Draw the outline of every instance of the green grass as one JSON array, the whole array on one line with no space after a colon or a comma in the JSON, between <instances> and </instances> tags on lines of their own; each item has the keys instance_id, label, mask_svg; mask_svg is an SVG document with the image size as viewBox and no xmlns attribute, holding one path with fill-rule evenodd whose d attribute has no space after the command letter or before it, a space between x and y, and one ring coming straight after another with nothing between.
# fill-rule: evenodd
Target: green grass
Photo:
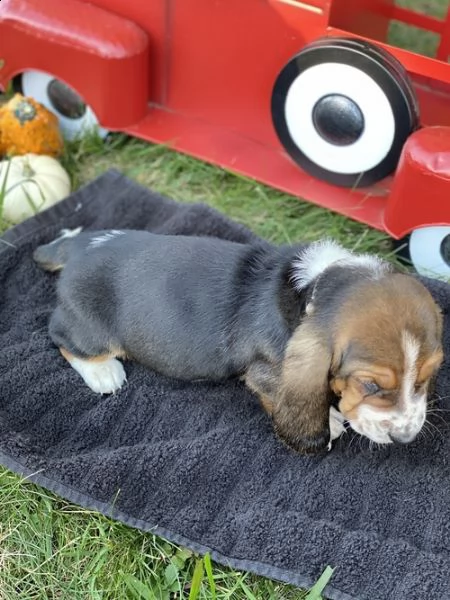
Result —
<instances>
[{"instance_id":1,"label":"green grass","mask_svg":"<svg viewBox=\"0 0 450 600\"><path fill-rule=\"evenodd\" d=\"M251 228L259 235L276 243L289 243L298 240L311 240L326 235L333 237L348 247L374 252L389 253L391 249L391 241L386 235L356 222L272 189L253 181L164 148L115 134L105 148L100 146L96 140L87 140L82 146L69 153L65 164L71 172L76 186L89 181L109 168L116 168L142 184L183 202L205 202Z\"/></svg>"},{"instance_id":2,"label":"green grass","mask_svg":"<svg viewBox=\"0 0 450 600\"><path fill-rule=\"evenodd\" d=\"M395 45L408 50L419 52L426 56L435 57L440 39L439 35L416 27L410 26L397 22L392 22L389 31L390 37ZM396 0L395 4L402 7L413 9L418 12L424 13L442 19L445 17L448 6L447 0Z\"/></svg>"},{"instance_id":3,"label":"green grass","mask_svg":"<svg viewBox=\"0 0 450 600\"><path fill-rule=\"evenodd\" d=\"M0 468L0 600L197 600L319 600L324 582L307 597L306 592L253 575L224 568L152 535L135 530L90 511L79 508ZM111 167L115 167L140 183L181 201L197 201L206 202L251 228L261 236L278 243L309 240L327 236L337 239L347 247L392 257L391 242L384 234L254 182L165 149L114 134L105 146L96 139L87 139L81 144L69 146L62 162L71 173L75 189ZM415 33L398 26L393 32L397 45L418 45ZM434 14L448 4L442 0L431 0L425 7ZM426 40L419 42L424 52L429 52ZM0 217L0 232L8 226ZM330 576L328 570L324 575L326 581ZM411 6L411 0L401 3Z\"/></svg>"},{"instance_id":4,"label":"green grass","mask_svg":"<svg viewBox=\"0 0 450 600\"><path fill-rule=\"evenodd\" d=\"M154 600L197 599L297 600L306 598L306 594L294 588L251 575L212 565L208 557L198 557L163 540L110 520L96 513L81 509L54 496L2 469L0 473L0 599L5 600L94 600L147 599ZM310 600L320 599L318 592L310 595ZM325 573L326 581L331 573Z\"/></svg>"}]
</instances>

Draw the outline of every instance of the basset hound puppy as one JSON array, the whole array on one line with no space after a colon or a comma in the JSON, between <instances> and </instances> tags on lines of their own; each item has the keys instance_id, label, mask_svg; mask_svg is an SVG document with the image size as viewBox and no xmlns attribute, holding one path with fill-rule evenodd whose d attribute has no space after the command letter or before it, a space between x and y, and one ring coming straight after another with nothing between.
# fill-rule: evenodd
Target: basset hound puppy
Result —
<instances>
[{"instance_id":1,"label":"basset hound puppy","mask_svg":"<svg viewBox=\"0 0 450 600\"><path fill-rule=\"evenodd\" d=\"M442 361L442 317L428 290L415 277L397 272L393 266L372 255L357 255L328 240L306 245L277 247L267 243L241 244L208 237L168 236L130 230L85 231L65 230L59 238L35 250L34 259L44 270L62 271L58 282L58 300L49 325L50 336L65 358L95 393L115 393L126 381L125 369L118 358L130 358L168 376L186 380L221 380L239 375L260 399L282 441L301 453L315 453L326 449L343 432L345 421L358 433L380 444L413 441L425 422L429 387Z\"/></svg>"}]
</instances>

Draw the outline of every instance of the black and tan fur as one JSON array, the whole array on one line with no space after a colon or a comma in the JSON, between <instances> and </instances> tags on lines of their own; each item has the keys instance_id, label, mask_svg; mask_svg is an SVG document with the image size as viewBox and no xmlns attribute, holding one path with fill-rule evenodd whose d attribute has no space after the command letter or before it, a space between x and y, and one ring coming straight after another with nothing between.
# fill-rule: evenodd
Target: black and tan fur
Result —
<instances>
[{"instance_id":1,"label":"black and tan fur","mask_svg":"<svg viewBox=\"0 0 450 600\"><path fill-rule=\"evenodd\" d=\"M126 381L122 365L112 358L125 356L169 376L186 380L242 377L249 388L256 393L273 420L275 430L285 443L303 453L319 452L328 446L330 439L330 406L339 399L345 410L354 368L379 364L401 375L401 348L395 345L400 331L411 329L421 342L420 368L435 357L429 379L439 366L441 328L439 311L424 287L414 279L394 272L388 265L370 257L358 257L335 245L275 247L269 244L244 245L211 238L163 236L137 231L66 232L61 238L36 250L34 258L45 270L62 270L58 283L58 302L48 327L53 341L91 388L101 392L114 391ZM359 404L372 401L359 392Z\"/></svg>"}]
</instances>

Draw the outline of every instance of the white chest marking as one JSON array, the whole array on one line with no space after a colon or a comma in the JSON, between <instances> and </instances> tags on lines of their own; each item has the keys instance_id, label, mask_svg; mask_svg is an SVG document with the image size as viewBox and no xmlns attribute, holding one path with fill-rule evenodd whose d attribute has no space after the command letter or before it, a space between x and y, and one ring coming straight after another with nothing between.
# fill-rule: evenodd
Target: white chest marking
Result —
<instances>
[{"instance_id":1,"label":"white chest marking","mask_svg":"<svg viewBox=\"0 0 450 600\"><path fill-rule=\"evenodd\" d=\"M328 445L328 450L331 450L333 441L341 436L346 430L344 424L345 418L334 406L330 407L329 415L330 441Z\"/></svg>"}]
</instances>

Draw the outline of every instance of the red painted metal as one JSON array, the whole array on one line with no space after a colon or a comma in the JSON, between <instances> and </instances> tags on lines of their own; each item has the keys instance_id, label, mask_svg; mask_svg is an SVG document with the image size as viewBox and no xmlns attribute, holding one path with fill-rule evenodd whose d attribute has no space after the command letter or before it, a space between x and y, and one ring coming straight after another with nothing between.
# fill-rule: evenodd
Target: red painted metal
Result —
<instances>
[{"instance_id":1,"label":"red painted metal","mask_svg":"<svg viewBox=\"0 0 450 600\"><path fill-rule=\"evenodd\" d=\"M439 46L437 50L437 58L446 62L450 62L450 2L447 12L447 16L443 24L441 32L441 38Z\"/></svg>"},{"instance_id":2,"label":"red painted metal","mask_svg":"<svg viewBox=\"0 0 450 600\"><path fill-rule=\"evenodd\" d=\"M0 86L4 87L12 77L28 69L45 71L66 82L85 98L105 128L124 131L147 140L170 145L174 148L281 189L400 237L414 228L432 224L450 224L450 194L444 188L442 173L450 173L450 156L440 149L446 145L450 149L450 66L441 56L450 46L450 16L444 21L429 19L396 8L392 0L202 0L25 0L0 0L0 57L6 62L0 72ZM419 98L423 131L417 132L407 141L398 169L394 175L366 189L353 190L338 188L309 176L290 160L274 132L270 112L270 99L274 82L281 69L305 44L327 35L352 36L375 41L401 61L412 79ZM386 44L389 23L393 17L441 30L440 60L423 56ZM428 136L426 127L439 126L439 142ZM435 151L440 155L439 169L430 157ZM430 192L424 201L425 181Z\"/></svg>"},{"instance_id":3,"label":"red painted metal","mask_svg":"<svg viewBox=\"0 0 450 600\"><path fill-rule=\"evenodd\" d=\"M397 174L393 181L390 197L385 212L385 226L388 232L394 232L398 237L407 234L419 224L424 226L443 225L449 225L450 195L450 127L429 127L419 130L411 135L404 149L399 165Z\"/></svg>"},{"instance_id":4,"label":"red painted metal","mask_svg":"<svg viewBox=\"0 0 450 600\"><path fill-rule=\"evenodd\" d=\"M358 36L380 41L386 40L394 6L394 0L334 0L331 4L328 26L340 29Z\"/></svg>"},{"instance_id":5,"label":"red painted metal","mask_svg":"<svg viewBox=\"0 0 450 600\"><path fill-rule=\"evenodd\" d=\"M420 13L398 6L394 6L391 15L391 19L406 23L409 25L439 34L443 32L444 21L434 17Z\"/></svg>"},{"instance_id":6,"label":"red painted metal","mask_svg":"<svg viewBox=\"0 0 450 600\"><path fill-rule=\"evenodd\" d=\"M221 127L156 108L149 113L147 120L126 131L132 135L157 142L165 142L173 148L213 163L232 171L254 178L256 172L258 180L283 191L299 196L321 206L343 214L378 229L383 229L383 215L389 190L389 180L385 180L365 190L350 190L333 186L310 176L295 165L284 152L253 140L244 138L240 133L228 128Z\"/></svg>"},{"instance_id":7,"label":"red painted metal","mask_svg":"<svg viewBox=\"0 0 450 600\"><path fill-rule=\"evenodd\" d=\"M120 129L138 121L146 115L148 109L150 64L149 57L148 35L136 24L91 4L78 0L2 0L0 4L0 56L4 61L0 81L3 85L16 75L27 69L44 71L67 83L81 94L89 105L94 106L97 115L102 123L108 123L110 128Z\"/></svg>"}]
</instances>

